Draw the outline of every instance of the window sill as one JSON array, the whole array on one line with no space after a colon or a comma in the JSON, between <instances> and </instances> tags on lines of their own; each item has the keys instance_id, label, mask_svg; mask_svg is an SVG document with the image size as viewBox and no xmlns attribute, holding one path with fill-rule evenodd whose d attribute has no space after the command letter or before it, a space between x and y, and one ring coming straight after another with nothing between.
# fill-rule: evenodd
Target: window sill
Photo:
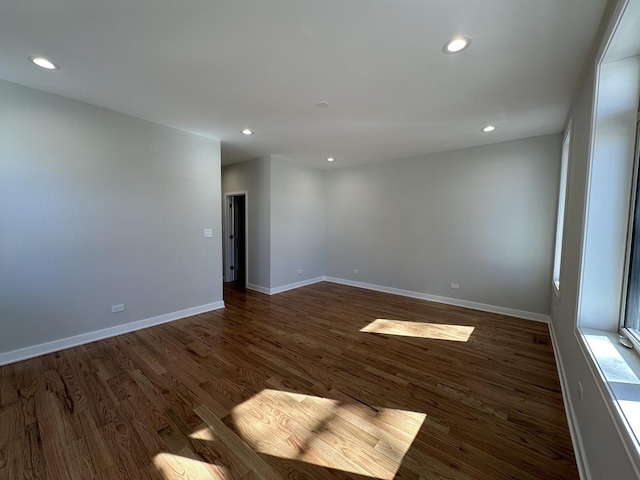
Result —
<instances>
[{"instance_id":1,"label":"window sill","mask_svg":"<svg viewBox=\"0 0 640 480\"><path fill-rule=\"evenodd\" d=\"M588 328L578 328L576 334L581 344L591 361L596 378L618 427L630 452L635 452L633 456L637 467L640 463L640 357L634 350L623 347L619 341L617 332L606 331Z\"/></svg>"}]
</instances>

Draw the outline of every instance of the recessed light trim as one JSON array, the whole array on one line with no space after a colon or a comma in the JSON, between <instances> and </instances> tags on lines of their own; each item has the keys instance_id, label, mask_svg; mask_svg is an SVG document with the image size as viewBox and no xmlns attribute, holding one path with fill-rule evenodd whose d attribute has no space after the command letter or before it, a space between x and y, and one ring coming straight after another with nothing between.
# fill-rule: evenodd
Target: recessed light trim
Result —
<instances>
[{"instance_id":1,"label":"recessed light trim","mask_svg":"<svg viewBox=\"0 0 640 480\"><path fill-rule=\"evenodd\" d=\"M442 48L443 53L448 54L452 54L459 53L463 51L469 47L471 43L471 38L467 36L456 36L445 43Z\"/></svg>"},{"instance_id":2,"label":"recessed light trim","mask_svg":"<svg viewBox=\"0 0 640 480\"><path fill-rule=\"evenodd\" d=\"M329 162L333 162L336 160L332 157L328 157L327 160Z\"/></svg>"},{"instance_id":3,"label":"recessed light trim","mask_svg":"<svg viewBox=\"0 0 640 480\"><path fill-rule=\"evenodd\" d=\"M330 104L326 101L320 101L316 103L316 106L319 108L327 108L329 105Z\"/></svg>"},{"instance_id":4,"label":"recessed light trim","mask_svg":"<svg viewBox=\"0 0 640 480\"><path fill-rule=\"evenodd\" d=\"M483 128L482 127L482 132L487 133L489 133L494 131L498 128L496 126L492 125L488 125Z\"/></svg>"},{"instance_id":5,"label":"recessed light trim","mask_svg":"<svg viewBox=\"0 0 640 480\"><path fill-rule=\"evenodd\" d=\"M58 70L60 67L52 62L48 59L44 57L38 56L32 56L28 57L29 61L39 67L44 69L51 70Z\"/></svg>"},{"instance_id":6,"label":"recessed light trim","mask_svg":"<svg viewBox=\"0 0 640 480\"><path fill-rule=\"evenodd\" d=\"M241 130L241 133L245 135L252 135L254 133L251 129L247 128L245 128Z\"/></svg>"}]
</instances>

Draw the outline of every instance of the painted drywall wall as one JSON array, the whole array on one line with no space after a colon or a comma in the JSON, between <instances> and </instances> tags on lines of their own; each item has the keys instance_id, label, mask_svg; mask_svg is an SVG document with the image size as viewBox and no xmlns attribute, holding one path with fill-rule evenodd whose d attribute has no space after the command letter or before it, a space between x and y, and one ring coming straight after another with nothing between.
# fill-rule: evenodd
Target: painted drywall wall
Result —
<instances>
[{"instance_id":1,"label":"painted drywall wall","mask_svg":"<svg viewBox=\"0 0 640 480\"><path fill-rule=\"evenodd\" d=\"M552 251L561 151L561 135L551 135L375 164L334 170L327 173L327 210L326 275L361 282L542 314L549 314L548 288L552 264ZM451 290L451 283L459 283L460 290Z\"/></svg>"},{"instance_id":2,"label":"painted drywall wall","mask_svg":"<svg viewBox=\"0 0 640 480\"><path fill-rule=\"evenodd\" d=\"M271 289L324 276L325 210L325 197L324 172L320 169L304 165L282 157L271 155ZM302 273L296 273L301 269Z\"/></svg>"},{"instance_id":3,"label":"painted drywall wall","mask_svg":"<svg viewBox=\"0 0 640 480\"><path fill-rule=\"evenodd\" d=\"M597 242L587 246L583 242L590 164L595 83L595 63L592 62L567 118L567 124L572 121L572 138L569 162L569 171L559 298L549 284L552 305L551 326L556 339L555 352L563 370L565 402L572 417L579 454L584 457L585 477L591 480L605 480L612 479L629 480L638 478L634 465L596 379L597 373L591 367L577 337L578 307L581 302L586 322L596 327L594 320L598 312L607 312L601 317L605 324L610 324L611 312L606 310L606 305L611 305L611 285L604 285L611 273L607 271L602 278L597 278L600 271L596 263L582 270L582 256L589 248L592 261L597 256L607 256L608 245L616 244L612 236L598 246ZM595 194L609 182L607 170L603 165L596 165L594 180L605 181L596 188ZM597 44L602 44L606 26L618 3L614 1L609 3ZM578 392L578 381L582 385L584 394L581 401ZM616 258L608 268L619 269ZM619 202L617 191L610 200L615 203ZM605 212L595 211L596 217ZM588 278L582 283L583 274ZM597 300L602 294L603 300Z\"/></svg>"},{"instance_id":4,"label":"painted drywall wall","mask_svg":"<svg viewBox=\"0 0 640 480\"><path fill-rule=\"evenodd\" d=\"M17 85L0 80L0 326L0 353L222 301L220 213L220 142ZM111 314L111 305L125 304L125 312ZM214 238L204 238L204 228L214 228Z\"/></svg>"},{"instance_id":5,"label":"painted drywall wall","mask_svg":"<svg viewBox=\"0 0 640 480\"><path fill-rule=\"evenodd\" d=\"M590 177L588 224L597 226L586 231L582 284L581 306L579 312L581 326L617 331L619 320L620 300L622 296L627 238L627 227L631 198L638 103L639 99L640 57L636 56L604 64L600 68L596 117Z\"/></svg>"},{"instance_id":6,"label":"painted drywall wall","mask_svg":"<svg viewBox=\"0 0 640 480\"><path fill-rule=\"evenodd\" d=\"M248 286L267 292L282 287L322 276L324 271L324 225L325 221L324 172L319 169L307 166L279 156L271 156L226 166L222 170L222 195L235 192L247 192L248 197L247 212L249 221L248 236ZM302 274L296 273L302 268Z\"/></svg>"},{"instance_id":7,"label":"painted drywall wall","mask_svg":"<svg viewBox=\"0 0 640 480\"><path fill-rule=\"evenodd\" d=\"M592 69L586 80L570 117L573 121L572 138L569 166L569 173L559 298L552 292L552 326L556 339L556 355L562 365L566 379L565 400L575 416L578 440L583 450L591 480L624 479L635 479L636 475L624 445L601 394L595 379L576 337L575 330L577 318L578 293L580 286L580 266L582 254L582 240L584 221L585 197L588 173L590 135L593 100L594 74ZM582 384L584 393L581 401L577 395L578 381Z\"/></svg>"},{"instance_id":8,"label":"painted drywall wall","mask_svg":"<svg viewBox=\"0 0 640 480\"><path fill-rule=\"evenodd\" d=\"M266 157L245 162L229 165L222 168L222 195L235 192L247 192L246 212L248 217L248 265L247 280L248 284L269 289L271 282L271 253L270 248L271 214L270 209L271 187L271 157Z\"/></svg>"}]
</instances>

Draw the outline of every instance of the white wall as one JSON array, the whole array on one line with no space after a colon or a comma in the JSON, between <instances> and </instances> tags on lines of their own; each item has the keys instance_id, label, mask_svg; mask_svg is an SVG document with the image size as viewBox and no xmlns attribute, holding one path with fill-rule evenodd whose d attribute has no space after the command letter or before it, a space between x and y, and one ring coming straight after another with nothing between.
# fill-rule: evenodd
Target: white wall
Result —
<instances>
[{"instance_id":1,"label":"white wall","mask_svg":"<svg viewBox=\"0 0 640 480\"><path fill-rule=\"evenodd\" d=\"M627 227L631 197L634 157L640 71L640 56L601 65L599 76L598 99L596 105L596 120L589 178L588 226L586 233L579 316L581 326L617 331L619 320L619 307L622 294L627 238Z\"/></svg>"},{"instance_id":2,"label":"white wall","mask_svg":"<svg viewBox=\"0 0 640 480\"><path fill-rule=\"evenodd\" d=\"M271 217L270 205L271 191L271 157L266 157L245 162L225 166L222 170L222 195L235 192L247 192L246 212L248 216L248 230L247 234L249 259L247 277L248 284L269 288L271 280L271 251L270 247Z\"/></svg>"},{"instance_id":3,"label":"white wall","mask_svg":"<svg viewBox=\"0 0 640 480\"><path fill-rule=\"evenodd\" d=\"M246 191L248 196L247 212L249 220L249 230L248 235L249 257L248 286L263 291L267 291L324 276L324 243L325 221L324 172L319 169L301 164L279 156L272 155L268 157L226 166L222 169L222 195L234 192ZM296 272L302 268L302 275Z\"/></svg>"},{"instance_id":4,"label":"white wall","mask_svg":"<svg viewBox=\"0 0 640 480\"><path fill-rule=\"evenodd\" d=\"M596 76L594 63L590 67L567 118L573 122L561 273L559 299L552 291L550 282L552 307L551 324L555 339L555 353L562 366L565 384L565 401L572 416L580 455L584 455L587 474L590 480L629 479L638 478L631 458L601 390L601 382L596 379L600 374L592 368L578 338L576 324L616 330L619 310L624 249L624 229L615 231L607 226L626 224L630 176L621 172L629 172L632 147L628 142L619 141L619 134L633 127L634 110L637 103L637 84L635 84L636 97L620 101L625 89L615 87L621 71L637 71L637 61L625 64L610 64L601 72L614 80L606 85L598 105L594 104ZM602 27L607 24L617 2L611 1ZM593 113L595 109L599 118L599 125L592 139ZM584 393L581 401L578 394L578 381L582 384ZM593 201L588 213L586 201L589 197ZM631 112L628 107L618 108L628 102L632 104ZM587 230L586 219L592 224ZM611 185L621 180L622 184Z\"/></svg>"},{"instance_id":5,"label":"white wall","mask_svg":"<svg viewBox=\"0 0 640 480\"><path fill-rule=\"evenodd\" d=\"M0 331L0 353L222 301L220 214L220 143L219 142L0 80ZM110 313L113 304L126 304L126 311L116 314ZM214 228L214 238L203 238L203 228Z\"/></svg>"},{"instance_id":6,"label":"white wall","mask_svg":"<svg viewBox=\"0 0 640 480\"><path fill-rule=\"evenodd\" d=\"M582 445L592 480L625 479L636 478L635 471L601 393L582 349L576 337L575 328L578 317L578 295L580 284L583 226L588 169L591 120L591 110L593 105L594 75L592 70L587 78L572 112L573 123L572 144L569 167L569 182L568 186L560 287L560 299L552 293L552 325L556 339L556 355L562 364L567 383L565 392L566 400L575 417L578 440ZM584 392L582 401L578 399L577 387L578 381L582 384Z\"/></svg>"},{"instance_id":7,"label":"white wall","mask_svg":"<svg viewBox=\"0 0 640 480\"><path fill-rule=\"evenodd\" d=\"M333 170L327 173L327 218L326 275L361 282L542 314L549 314L548 288L551 276L553 239L561 152L561 135L551 135L369 165ZM459 291L449 288L452 282L461 284Z\"/></svg>"},{"instance_id":8,"label":"white wall","mask_svg":"<svg viewBox=\"0 0 640 480\"><path fill-rule=\"evenodd\" d=\"M324 174L322 170L301 164L272 154L271 162L271 289L324 276L325 210L325 195ZM302 274L296 273L302 268Z\"/></svg>"},{"instance_id":9,"label":"white wall","mask_svg":"<svg viewBox=\"0 0 640 480\"><path fill-rule=\"evenodd\" d=\"M566 216L560 285L560 300L552 293L552 322L556 340L556 356L562 363L569 387L565 390L565 399L569 402L576 417L579 440L583 444L593 480L620 479L630 479L629 462L625 459L624 449L602 398L574 333L577 316L577 299L578 295L584 206L590 138L591 112L594 78L592 73L587 79L573 111L572 145L569 166L569 182L567 194ZM583 384L584 398L582 402L578 401L577 388L578 380Z\"/></svg>"}]
</instances>

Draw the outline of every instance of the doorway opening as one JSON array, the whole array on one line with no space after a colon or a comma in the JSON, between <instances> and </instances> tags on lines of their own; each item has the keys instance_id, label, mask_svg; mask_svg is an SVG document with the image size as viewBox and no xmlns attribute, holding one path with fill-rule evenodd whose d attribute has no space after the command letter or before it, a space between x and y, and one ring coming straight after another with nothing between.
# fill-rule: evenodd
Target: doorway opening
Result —
<instances>
[{"instance_id":1,"label":"doorway opening","mask_svg":"<svg viewBox=\"0 0 640 480\"><path fill-rule=\"evenodd\" d=\"M224 248L224 282L231 282L240 287L246 287L248 275L248 259L247 236L248 227L247 204L247 192L235 192L225 194L225 224L226 226Z\"/></svg>"}]
</instances>

